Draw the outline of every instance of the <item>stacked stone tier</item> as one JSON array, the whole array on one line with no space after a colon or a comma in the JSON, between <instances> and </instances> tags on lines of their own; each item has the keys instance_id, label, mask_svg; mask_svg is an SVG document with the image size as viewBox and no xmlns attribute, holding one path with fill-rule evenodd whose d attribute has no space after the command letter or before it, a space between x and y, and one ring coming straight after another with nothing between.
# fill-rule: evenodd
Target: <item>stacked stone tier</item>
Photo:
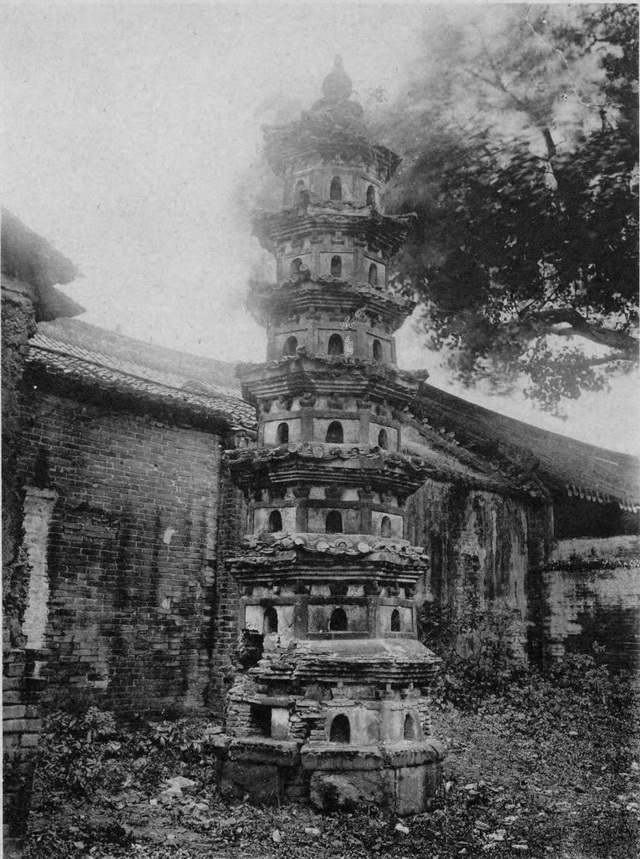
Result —
<instances>
[{"instance_id":1,"label":"stacked stone tier","mask_svg":"<svg viewBox=\"0 0 640 859\"><path fill-rule=\"evenodd\" d=\"M228 558L229 568L246 587L261 583L276 586L290 585L295 593L302 595L308 593L310 588L324 582L327 586L326 596L348 593L349 587L364 588L362 594L379 595L386 586L386 596L398 597L403 592L408 599L412 595L416 581L424 572L427 560L423 547L415 546L405 540L382 538L369 534L349 534L329 535L322 533L292 533L282 532L278 534L263 534L246 538L235 554Z\"/></svg>"},{"instance_id":2,"label":"stacked stone tier","mask_svg":"<svg viewBox=\"0 0 640 859\"><path fill-rule=\"evenodd\" d=\"M393 175L402 160L385 146L370 141L364 127L353 109L357 104L344 101L340 106L328 103L329 111L323 110L324 105L318 101L315 111L303 113L299 121L279 126L271 126L264 129L266 154L268 162L276 174L286 179L290 172L302 169L315 160L327 163L338 161L348 165L356 165L373 172L381 183L387 182ZM350 112L344 109L350 107Z\"/></svg>"},{"instance_id":3,"label":"stacked stone tier","mask_svg":"<svg viewBox=\"0 0 640 859\"><path fill-rule=\"evenodd\" d=\"M374 208L366 207L362 208L345 203L332 205L324 203L316 205L310 204L304 208L299 205L281 212L264 212L254 217L254 233L265 250L277 255L285 247L297 242L301 244L306 237L311 242L323 242L325 237L340 233L340 238L351 237L359 241L361 246L381 253L387 260L399 251L407 237L409 218L404 216L391 217L380 214Z\"/></svg>"},{"instance_id":4,"label":"stacked stone tier","mask_svg":"<svg viewBox=\"0 0 640 859\"><path fill-rule=\"evenodd\" d=\"M280 398L294 397L300 400L299 404L303 409L315 395L334 399L342 397L386 403L396 409L408 410L420 389L421 381L412 373L399 371L392 366L371 360L354 357L322 355L309 355L304 347L294 355L283 356L267 364L243 364L238 367L237 374L241 380L243 394L247 401L255 405L264 405Z\"/></svg>"},{"instance_id":5,"label":"stacked stone tier","mask_svg":"<svg viewBox=\"0 0 640 859\"><path fill-rule=\"evenodd\" d=\"M279 327L304 321L305 326L312 329L320 323L338 322L337 331L346 329L342 323L349 323L353 328L358 322L381 328L388 334L395 332L415 308L415 302L382 288L375 288L367 283L354 283L329 276L314 275L308 272L288 278L280 284L252 283L247 307L259 324ZM274 358L280 355L269 355Z\"/></svg>"},{"instance_id":6,"label":"stacked stone tier","mask_svg":"<svg viewBox=\"0 0 640 859\"><path fill-rule=\"evenodd\" d=\"M351 447L347 444L333 444L319 441L286 444L273 448L243 449L229 452L226 458L236 484L242 488L260 489L280 484L289 485L296 483L307 487L315 483L324 485L335 483L361 488L371 491L371 487L407 495L417 490L433 470L430 465L418 457L382 450L376 446Z\"/></svg>"},{"instance_id":7,"label":"stacked stone tier","mask_svg":"<svg viewBox=\"0 0 640 859\"><path fill-rule=\"evenodd\" d=\"M298 684L323 683L338 686L343 683L355 685L366 684L384 690L390 684L410 690L411 686L426 687L434 676L439 661L415 639L359 638L326 640L297 640L293 646L280 651L267 652L257 667L248 672L262 684L291 683Z\"/></svg>"}]
</instances>

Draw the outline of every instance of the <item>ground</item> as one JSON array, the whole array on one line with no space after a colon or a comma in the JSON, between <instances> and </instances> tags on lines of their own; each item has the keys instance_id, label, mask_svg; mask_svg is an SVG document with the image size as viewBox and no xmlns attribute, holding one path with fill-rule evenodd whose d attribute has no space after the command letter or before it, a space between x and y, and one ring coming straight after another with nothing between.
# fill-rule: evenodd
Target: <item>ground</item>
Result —
<instances>
[{"instance_id":1,"label":"ground","mask_svg":"<svg viewBox=\"0 0 640 859\"><path fill-rule=\"evenodd\" d=\"M503 672L500 677L444 674L434 693L434 733L444 741L447 751L443 794L426 814L402 819L380 810L364 808L356 813L322 816L303 806L259 807L226 801L216 790L208 742L218 729L200 718L118 724L111 714L92 709L82 716L56 714L50 718L45 736L25 859L135 858L142 859L264 859L302 859L390 857L432 859L448 857L560 857L564 859L630 859L638 854L640 822L637 700L630 677L611 676L583 656L544 675L534 671Z\"/></svg>"}]
</instances>

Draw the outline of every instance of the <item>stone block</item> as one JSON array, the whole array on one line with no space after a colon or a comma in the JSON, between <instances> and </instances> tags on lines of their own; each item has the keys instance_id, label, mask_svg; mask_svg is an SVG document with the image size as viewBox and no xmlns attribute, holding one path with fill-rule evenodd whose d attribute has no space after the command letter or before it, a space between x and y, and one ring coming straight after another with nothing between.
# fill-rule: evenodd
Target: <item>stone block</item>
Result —
<instances>
[{"instance_id":1,"label":"stone block","mask_svg":"<svg viewBox=\"0 0 640 859\"><path fill-rule=\"evenodd\" d=\"M22 719L26 716L27 707L23 705L12 705L10 706L3 707L3 720Z\"/></svg>"},{"instance_id":2,"label":"stone block","mask_svg":"<svg viewBox=\"0 0 640 859\"><path fill-rule=\"evenodd\" d=\"M406 767L395 770L395 803L394 811L400 816L419 814L425 811L427 802L426 790L426 772L427 766L419 766L415 767Z\"/></svg>"},{"instance_id":3,"label":"stone block","mask_svg":"<svg viewBox=\"0 0 640 859\"><path fill-rule=\"evenodd\" d=\"M219 788L223 796L242 798L248 794L253 803L274 804L281 800L283 791L279 770L277 766L262 764L248 764L244 762L227 761L223 763Z\"/></svg>"},{"instance_id":4,"label":"stone block","mask_svg":"<svg viewBox=\"0 0 640 859\"><path fill-rule=\"evenodd\" d=\"M387 806L393 794L393 772L385 770L352 772L346 774L319 771L312 774L310 784L310 799L312 806L324 813L335 811L354 811L365 805Z\"/></svg>"}]
</instances>

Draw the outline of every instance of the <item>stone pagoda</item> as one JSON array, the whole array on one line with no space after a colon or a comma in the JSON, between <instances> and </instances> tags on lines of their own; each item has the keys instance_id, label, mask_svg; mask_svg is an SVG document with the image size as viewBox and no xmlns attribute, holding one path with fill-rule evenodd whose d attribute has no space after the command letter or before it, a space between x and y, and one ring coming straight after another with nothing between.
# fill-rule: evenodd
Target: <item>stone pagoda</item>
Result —
<instances>
[{"instance_id":1,"label":"stone pagoda","mask_svg":"<svg viewBox=\"0 0 640 859\"><path fill-rule=\"evenodd\" d=\"M323 84L323 96L299 121L265 130L267 159L284 184L284 209L255 217L255 234L277 260L277 284L252 284L249 307L268 333L267 362L240 366L244 398L255 405L260 416L257 448L231 451L228 462L234 482L244 491L248 504L248 537L228 564L241 589L239 627L245 640L241 655L245 669L232 685L227 704L227 755L221 781L260 800L280 798L308 800L321 809L346 808L361 802L379 803L403 815L422 812L439 787L441 747L431 734L426 692L438 661L417 639L414 589L428 562L423 549L404 540L405 501L426 479L420 460L403 452L403 424L421 381L397 368L394 333L414 307L389 287L389 262L407 236L407 219L384 215L384 188L401 161L392 151L368 139L361 106L351 99L352 86L339 57Z\"/></svg>"}]
</instances>

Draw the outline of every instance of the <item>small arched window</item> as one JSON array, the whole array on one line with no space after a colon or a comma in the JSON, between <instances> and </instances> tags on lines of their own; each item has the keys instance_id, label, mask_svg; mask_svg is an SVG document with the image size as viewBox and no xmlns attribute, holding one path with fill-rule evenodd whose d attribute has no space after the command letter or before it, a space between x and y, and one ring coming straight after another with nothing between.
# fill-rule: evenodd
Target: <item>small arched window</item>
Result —
<instances>
[{"instance_id":1,"label":"small arched window","mask_svg":"<svg viewBox=\"0 0 640 859\"><path fill-rule=\"evenodd\" d=\"M407 714L404 721L403 734L404 740L416 740L415 724L413 719L411 715Z\"/></svg>"},{"instance_id":2,"label":"small arched window","mask_svg":"<svg viewBox=\"0 0 640 859\"><path fill-rule=\"evenodd\" d=\"M378 283L378 272L377 267L374 262L370 264L368 275L368 280L369 284L375 287Z\"/></svg>"},{"instance_id":3,"label":"small arched window","mask_svg":"<svg viewBox=\"0 0 640 859\"><path fill-rule=\"evenodd\" d=\"M342 276L342 258L338 255L332 256L330 267L330 273L332 277L338 278Z\"/></svg>"},{"instance_id":4,"label":"small arched window","mask_svg":"<svg viewBox=\"0 0 640 859\"><path fill-rule=\"evenodd\" d=\"M343 533L343 527L342 516L339 511L333 510L326 515L325 526L326 533Z\"/></svg>"},{"instance_id":5,"label":"small arched window","mask_svg":"<svg viewBox=\"0 0 640 859\"><path fill-rule=\"evenodd\" d=\"M272 606L270 606L265 609L263 617L263 634L274 633L278 631L278 617L276 609Z\"/></svg>"},{"instance_id":6,"label":"small arched window","mask_svg":"<svg viewBox=\"0 0 640 859\"><path fill-rule=\"evenodd\" d=\"M288 443L289 439L289 425L284 422L278 425L276 433L276 442L281 445Z\"/></svg>"},{"instance_id":7,"label":"small arched window","mask_svg":"<svg viewBox=\"0 0 640 859\"><path fill-rule=\"evenodd\" d=\"M295 277L299 275L303 264L301 258L296 258L291 261L290 270L291 276Z\"/></svg>"},{"instance_id":8,"label":"small arched window","mask_svg":"<svg viewBox=\"0 0 640 859\"><path fill-rule=\"evenodd\" d=\"M272 533L282 531L283 527L282 522L282 518L281 514L277 509L271 512L268 520L269 530Z\"/></svg>"},{"instance_id":9,"label":"small arched window","mask_svg":"<svg viewBox=\"0 0 640 859\"><path fill-rule=\"evenodd\" d=\"M350 743L350 726L349 719L344 714L340 714L335 716L331 724L330 733L330 741L338 743Z\"/></svg>"},{"instance_id":10,"label":"small arched window","mask_svg":"<svg viewBox=\"0 0 640 859\"><path fill-rule=\"evenodd\" d=\"M380 341L374 338L373 345L373 358L375 361L382 362L382 345Z\"/></svg>"},{"instance_id":11,"label":"small arched window","mask_svg":"<svg viewBox=\"0 0 640 859\"><path fill-rule=\"evenodd\" d=\"M297 338L292 335L286 341L283 348L283 356L295 355L297 350L298 342Z\"/></svg>"},{"instance_id":12,"label":"small arched window","mask_svg":"<svg viewBox=\"0 0 640 859\"><path fill-rule=\"evenodd\" d=\"M391 537L391 522L389 516L383 516L381 522L381 536L386 538Z\"/></svg>"},{"instance_id":13,"label":"small arched window","mask_svg":"<svg viewBox=\"0 0 640 859\"><path fill-rule=\"evenodd\" d=\"M375 190L373 185L368 185L366 193L366 206L375 206L376 201L375 198Z\"/></svg>"},{"instance_id":14,"label":"small arched window","mask_svg":"<svg viewBox=\"0 0 640 859\"><path fill-rule=\"evenodd\" d=\"M342 632L347 631L348 625L347 615L344 609L340 607L333 610L330 618L329 627L330 631Z\"/></svg>"},{"instance_id":15,"label":"small arched window","mask_svg":"<svg viewBox=\"0 0 640 859\"><path fill-rule=\"evenodd\" d=\"M387 433L385 429L380 429L378 436L378 446L384 450L388 449L388 437Z\"/></svg>"},{"instance_id":16,"label":"small arched window","mask_svg":"<svg viewBox=\"0 0 640 859\"><path fill-rule=\"evenodd\" d=\"M328 347L328 355L344 355L344 345L342 337L338 334L332 334L329 340Z\"/></svg>"},{"instance_id":17,"label":"small arched window","mask_svg":"<svg viewBox=\"0 0 640 859\"><path fill-rule=\"evenodd\" d=\"M295 201L298 205L304 203L307 197L306 187L303 180L298 180L295 187Z\"/></svg>"},{"instance_id":18,"label":"small arched window","mask_svg":"<svg viewBox=\"0 0 640 859\"><path fill-rule=\"evenodd\" d=\"M401 627L400 614L398 609L393 609L391 616L391 632L397 632L401 631Z\"/></svg>"},{"instance_id":19,"label":"small arched window","mask_svg":"<svg viewBox=\"0 0 640 859\"><path fill-rule=\"evenodd\" d=\"M332 177L330 188L330 200L338 201L342 201L342 185L341 180L339 176Z\"/></svg>"},{"instance_id":20,"label":"small arched window","mask_svg":"<svg viewBox=\"0 0 640 859\"><path fill-rule=\"evenodd\" d=\"M325 440L329 443L342 444L344 441L344 434L342 424L338 421L332 421L328 427Z\"/></svg>"}]
</instances>

